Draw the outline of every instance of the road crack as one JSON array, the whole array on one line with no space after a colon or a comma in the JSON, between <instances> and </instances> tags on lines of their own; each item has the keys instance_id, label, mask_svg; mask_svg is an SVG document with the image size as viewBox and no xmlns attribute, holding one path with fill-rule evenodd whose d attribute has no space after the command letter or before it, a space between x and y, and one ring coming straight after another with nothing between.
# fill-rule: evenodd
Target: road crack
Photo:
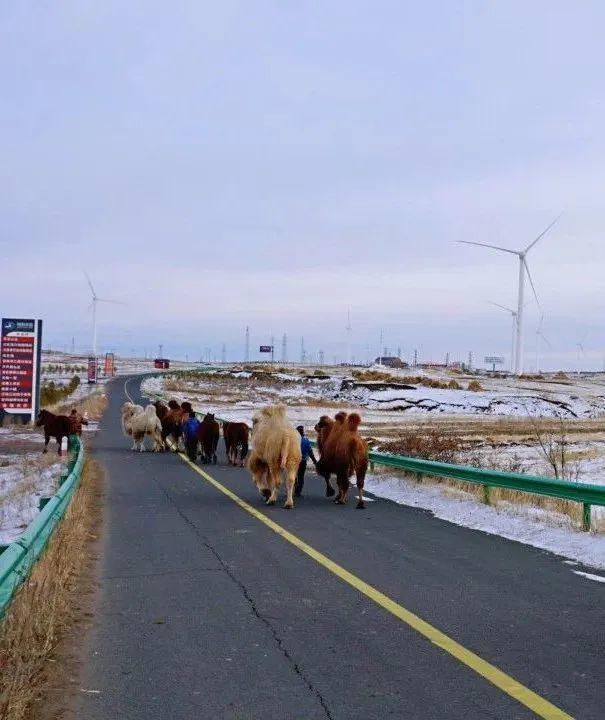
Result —
<instances>
[{"instance_id":1,"label":"road crack","mask_svg":"<svg viewBox=\"0 0 605 720\"><path fill-rule=\"evenodd\" d=\"M334 720L332 713L325 699L320 691L314 684L288 650L283 639L268 617L262 614L245 584L237 577L229 566L223 559L218 551L200 531L198 527L193 523L179 507L173 497L161 485L157 483L163 493L172 504L183 520L192 528L204 547L211 552L225 573L240 590L243 596L248 603L254 616L268 628L278 649L283 655L295 673L318 700L328 720Z\"/></svg>"}]
</instances>

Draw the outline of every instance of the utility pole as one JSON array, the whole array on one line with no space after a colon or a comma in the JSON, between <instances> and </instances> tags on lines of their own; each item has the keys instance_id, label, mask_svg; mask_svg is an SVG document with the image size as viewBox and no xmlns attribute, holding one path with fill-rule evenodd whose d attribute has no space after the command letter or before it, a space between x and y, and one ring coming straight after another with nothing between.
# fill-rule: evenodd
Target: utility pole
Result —
<instances>
[{"instance_id":1,"label":"utility pole","mask_svg":"<svg viewBox=\"0 0 605 720\"><path fill-rule=\"evenodd\" d=\"M473 355L471 351L469 351L468 358L468 364L469 370L471 370L473 366Z\"/></svg>"},{"instance_id":2,"label":"utility pole","mask_svg":"<svg viewBox=\"0 0 605 720\"><path fill-rule=\"evenodd\" d=\"M378 364L380 366L382 366L383 346L383 332L381 328L380 335L379 353Z\"/></svg>"},{"instance_id":3,"label":"utility pole","mask_svg":"<svg viewBox=\"0 0 605 720\"><path fill-rule=\"evenodd\" d=\"M402 353L400 345L397 349L397 356L400 360L401 359L401 355Z\"/></svg>"},{"instance_id":4,"label":"utility pole","mask_svg":"<svg viewBox=\"0 0 605 720\"><path fill-rule=\"evenodd\" d=\"M319 352L319 363L322 367L324 364L324 352L325 351L321 350Z\"/></svg>"},{"instance_id":5,"label":"utility pole","mask_svg":"<svg viewBox=\"0 0 605 720\"><path fill-rule=\"evenodd\" d=\"M282 343L281 360L282 364L287 362L287 334L284 334L282 338Z\"/></svg>"},{"instance_id":6,"label":"utility pole","mask_svg":"<svg viewBox=\"0 0 605 720\"><path fill-rule=\"evenodd\" d=\"M271 336L271 362L273 365L274 361L274 336Z\"/></svg>"},{"instance_id":7,"label":"utility pole","mask_svg":"<svg viewBox=\"0 0 605 720\"><path fill-rule=\"evenodd\" d=\"M223 343L221 353L221 361L222 363L226 363L226 345L227 344Z\"/></svg>"},{"instance_id":8,"label":"utility pole","mask_svg":"<svg viewBox=\"0 0 605 720\"><path fill-rule=\"evenodd\" d=\"M300 356L301 364L304 364L306 360L306 354L304 341L304 337L305 336L301 337L301 354Z\"/></svg>"},{"instance_id":9,"label":"utility pole","mask_svg":"<svg viewBox=\"0 0 605 720\"><path fill-rule=\"evenodd\" d=\"M416 367L417 367L418 363L418 350L416 349L414 349L414 355L413 366Z\"/></svg>"},{"instance_id":10,"label":"utility pole","mask_svg":"<svg viewBox=\"0 0 605 720\"><path fill-rule=\"evenodd\" d=\"M346 329L347 333L347 364L351 366L352 359L351 355L352 351L352 331L350 309L347 316L347 325Z\"/></svg>"},{"instance_id":11,"label":"utility pole","mask_svg":"<svg viewBox=\"0 0 605 720\"><path fill-rule=\"evenodd\" d=\"M449 359L450 355L448 351L446 354L445 363L446 368L449 367Z\"/></svg>"},{"instance_id":12,"label":"utility pole","mask_svg":"<svg viewBox=\"0 0 605 720\"><path fill-rule=\"evenodd\" d=\"M163 358L163 345L161 344L159 344L159 353L158 357L161 358Z\"/></svg>"},{"instance_id":13,"label":"utility pole","mask_svg":"<svg viewBox=\"0 0 605 720\"><path fill-rule=\"evenodd\" d=\"M249 359L250 341L249 328L250 327L246 326L245 335L245 356L244 358L245 362L249 362L250 357Z\"/></svg>"}]
</instances>

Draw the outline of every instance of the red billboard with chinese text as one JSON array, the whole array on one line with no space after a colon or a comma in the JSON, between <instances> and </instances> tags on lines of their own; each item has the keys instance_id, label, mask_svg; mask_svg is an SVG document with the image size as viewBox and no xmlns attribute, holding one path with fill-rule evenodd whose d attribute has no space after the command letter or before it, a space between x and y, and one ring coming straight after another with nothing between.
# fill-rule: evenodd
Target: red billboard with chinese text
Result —
<instances>
[{"instance_id":1,"label":"red billboard with chinese text","mask_svg":"<svg viewBox=\"0 0 605 720\"><path fill-rule=\"evenodd\" d=\"M39 388L41 341L42 322L40 320L28 319L2 318L0 345L0 400L6 412L12 414L33 416L37 413L39 404Z\"/></svg>"}]
</instances>

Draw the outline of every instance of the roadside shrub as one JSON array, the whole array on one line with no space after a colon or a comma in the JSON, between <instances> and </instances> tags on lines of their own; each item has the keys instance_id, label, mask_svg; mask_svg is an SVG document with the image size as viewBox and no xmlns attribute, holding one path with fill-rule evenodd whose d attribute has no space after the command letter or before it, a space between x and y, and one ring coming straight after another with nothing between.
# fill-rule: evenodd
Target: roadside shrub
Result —
<instances>
[{"instance_id":1,"label":"roadside shrub","mask_svg":"<svg viewBox=\"0 0 605 720\"><path fill-rule=\"evenodd\" d=\"M80 378L78 375L74 375L66 386L56 385L54 381L50 381L42 385L40 395L40 403L42 407L46 407L51 406L68 397L75 391L80 384Z\"/></svg>"},{"instance_id":2,"label":"roadside shrub","mask_svg":"<svg viewBox=\"0 0 605 720\"><path fill-rule=\"evenodd\" d=\"M458 390L462 389L461 385L454 379L451 379L447 385L448 389L451 389Z\"/></svg>"},{"instance_id":3,"label":"roadside shrub","mask_svg":"<svg viewBox=\"0 0 605 720\"><path fill-rule=\"evenodd\" d=\"M465 447L461 437L443 434L436 428L431 428L425 431L412 430L403 432L395 439L388 442L382 446L381 450L392 453L448 463L456 463L459 452Z\"/></svg>"},{"instance_id":4,"label":"roadside shrub","mask_svg":"<svg viewBox=\"0 0 605 720\"><path fill-rule=\"evenodd\" d=\"M483 388L479 381L475 380L473 380L469 382L467 390L474 392L478 392L483 390Z\"/></svg>"}]
</instances>

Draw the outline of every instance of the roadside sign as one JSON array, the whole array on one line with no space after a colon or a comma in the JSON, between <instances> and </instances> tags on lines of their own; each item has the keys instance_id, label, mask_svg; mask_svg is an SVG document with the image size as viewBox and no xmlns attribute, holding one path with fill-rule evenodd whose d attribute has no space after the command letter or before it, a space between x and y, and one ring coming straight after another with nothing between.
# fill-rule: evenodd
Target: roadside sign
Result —
<instances>
[{"instance_id":1,"label":"roadside sign","mask_svg":"<svg viewBox=\"0 0 605 720\"><path fill-rule=\"evenodd\" d=\"M42 320L28 319L2 318L0 345L0 400L7 414L20 415L29 415L33 423L39 409L42 325Z\"/></svg>"},{"instance_id":2,"label":"roadside sign","mask_svg":"<svg viewBox=\"0 0 605 720\"><path fill-rule=\"evenodd\" d=\"M104 377L113 377L115 372L114 361L114 353L106 353L105 357L104 368Z\"/></svg>"},{"instance_id":3,"label":"roadside sign","mask_svg":"<svg viewBox=\"0 0 605 720\"><path fill-rule=\"evenodd\" d=\"M486 364L492 365L492 369L495 373L495 366L504 364L504 357L500 356L486 356L484 359Z\"/></svg>"},{"instance_id":4,"label":"roadside sign","mask_svg":"<svg viewBox=\"0 0 605 720\"><path fill-rule=\"evenodd\" d=\"M273 346L269 345L261 345L259 349L260 354L261 353L272 353L273 351Z\"/></svg>"},{"instance_id":5,"label":"roadside sign","mask_svg":"<svg viewBox=\"0 0 605 720\"><path fill-rule=\"evenodd\" d=\"M88 384L92 384L96 383L97 379L97 361L96 357L90 356L88 359L88 365L87 378Z\"/></svg>"}]
</instances>

